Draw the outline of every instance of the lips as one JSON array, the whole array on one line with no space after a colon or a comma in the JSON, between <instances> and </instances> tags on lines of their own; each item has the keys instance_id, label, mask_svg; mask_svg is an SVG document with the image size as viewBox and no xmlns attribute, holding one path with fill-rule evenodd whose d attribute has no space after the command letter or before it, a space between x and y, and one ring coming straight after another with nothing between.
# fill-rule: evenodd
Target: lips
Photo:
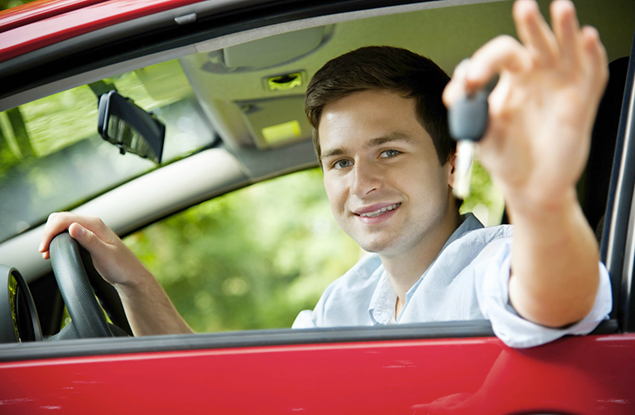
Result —
<instances>
[{"instance_id":1,"label":"lips","mask_svg":"<svg viewBox=\"0 0 635 415\"><path fill-rule=\"evenodd\" d=\"M394 210L398 208L402 203L393 203L395 204L375 205L364 208L359 209L353 213L356 215L365 218L372 218L380 216L386 213Z\"/></svg>"}]
</instances>

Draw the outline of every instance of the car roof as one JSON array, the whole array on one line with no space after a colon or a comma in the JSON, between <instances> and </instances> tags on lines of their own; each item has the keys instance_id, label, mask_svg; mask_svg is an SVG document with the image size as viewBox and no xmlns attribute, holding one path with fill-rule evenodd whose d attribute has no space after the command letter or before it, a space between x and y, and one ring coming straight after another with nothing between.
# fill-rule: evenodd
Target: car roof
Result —
<instances>
[{"instance_id":1,"label":"car roof","mask_svg":"<svg viewBox=\"0 0 635 415\"><path fill-rule=\"evenodd\" d=\"M106 27L140 17L194 3L201 0L172 0L168 1L126 0L53 0L51 1L38 1L26 4L0 12L0 32L5 33L0 44L0 62L47 46Z\"/></svg>"}]
</instances>

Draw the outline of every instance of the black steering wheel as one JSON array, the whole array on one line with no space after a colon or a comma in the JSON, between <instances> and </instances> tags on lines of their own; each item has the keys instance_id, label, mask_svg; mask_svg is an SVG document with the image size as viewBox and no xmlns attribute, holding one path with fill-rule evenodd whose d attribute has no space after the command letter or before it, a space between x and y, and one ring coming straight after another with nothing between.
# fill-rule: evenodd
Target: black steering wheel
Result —
<instances>
[{"instance_id":1,"label":"black steering wheel","mask_svg":"<svg viewBox=\"0 0 635 415\"><path fill-rule=\"evenodd\" d=\"M53 271L65 304L72 321L72 325L78 338L111 337L122 334L119 328L108 324L102 308L95 297L93 287L95 287L98 295L103 292L104 286L97 287L95 278L88 278L91 274L95 273L100 281L114 291L120 306L120 301L115 290L95 272L89 255L68 233L64 232L56 236L50 244L50 255ZM103 304L104 299L99 296ZM113 315L109 313L111 320ZM116 329L114 334L112 328Z\"/></svg>"}]
</instances>

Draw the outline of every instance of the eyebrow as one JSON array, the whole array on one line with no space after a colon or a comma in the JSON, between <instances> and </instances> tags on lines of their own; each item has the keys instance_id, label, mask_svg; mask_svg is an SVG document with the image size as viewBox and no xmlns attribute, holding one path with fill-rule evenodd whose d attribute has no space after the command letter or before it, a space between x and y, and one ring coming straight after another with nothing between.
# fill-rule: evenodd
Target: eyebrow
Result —
<instances>
[{"instance_id":1,"label":"eyebrow","mask_svg":"<svg viewBox=\"0 0 635 415\"><path fill-rule=\"evenodd\" d=\"M369 149L371 148L380 146L386 143L395 142L397 141L402 142L411 142L414 140L405 134L398 132L394 132L385 136L374 138L368 141L364 146L365 149ZM331 157L340 155L345 154L345 150L343 147L339 147L322 153L320 160L325 159Z\"/></svg>"},{"instance_id":2,"label":"eyebrow","mask_svg":"<svg viewBox=\"0 0 635 415\"><path fill-rule=\"evenodd\" d=\"M401 142L414 142L411 138L405 134L398 132L393 132L386 136L375 138L368 141L364 147L368 149L379 146L386 143L398 141Z\"/></svg>"}]
</instances>

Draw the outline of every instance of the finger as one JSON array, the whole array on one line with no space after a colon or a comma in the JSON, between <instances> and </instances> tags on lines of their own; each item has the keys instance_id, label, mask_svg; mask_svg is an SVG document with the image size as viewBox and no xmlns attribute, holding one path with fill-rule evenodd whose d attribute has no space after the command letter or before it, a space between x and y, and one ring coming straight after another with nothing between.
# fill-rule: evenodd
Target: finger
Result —
<instances>
[{"instance_id":1,"label":"finger","mask_svg":"<svg viewBox=\"0 0 635 415\"><path fill-rule=\"evenodd\" d=\"M464 59L457 66L454 71L451 81L445 87L442 97L444 104L449 108L458 99L466 94L465 83L465 77L469 63L469 59Z\"/></svg>"},{"instance_id":2,"label":"finger","mask_svg":"<svg viewBox=\"0 0 635 415\"><path fill-rule=\"evenodd\" d=\"M514 3L513 10L513 16L519 38L523 44L529 51L534 61L542 65L551 65L555 60L557 50L557 42L553 33L544 19L535 1L523 0L519 0Z\"/></svg>"},{"instance_id":3,"label":"finger","mask_svg":"<svg viewBox=\"0 0 635 415\"><path fill-rule=\"evenodd\" d=\"M579 25L573 4L568 1L560 0L551 3L552 26L557 40L561 63L566 71L580 66L583 52L582 45L580 40L581 36Z\"/></svg>"},{"instance_id":4,"label":"finger","mask_svg":"<svg viewBox=\"0 0 635 415\"><path fill-rule=\"evenodd\" d=\"M489 82L494 75L507 71L516 73L524 71L529 68L531 63L530 58L525 49L520 43L510 36L500 36L488 42L476 52L470 60L465 77L467 90L471 92L482 87Z\"/></svg>"},{"instance_id":5,"label":"finger","mask_svg":"<svg viewBox=\"0 0 635 415\"><path fill-rule=\"evenodd\" d=\"M64 221L65 213L53 213L49 215L49 216L45 225L41 238L40 244L38 249L42 253L44 258L47 259L48 255L49 244L54 237L67 229L67 225L65 225Z\"/></svg>"},{"instance_id":6,"label":"finger","mask_svg":"<svg viewBox=\"0 0 635 415\"><path fill-rule=\"evenodd\" d=\"M76 222L80 224L85 228L91 229L99 236L103 238L107 238L109 229L105 225L99 218L79 215L68 212L58 212L50 215L44 228L41 238L39 249L45 259L48 258L48 252L50 243L55 236L67 230L72 223Z\"/></svg>"},{"instance_id":7,"label":"finger","mask_svg":"<svg viewBox=\"0 0 635 415\"><path fill-rule=\"evenodd\" d=\"M585 67L588 71L588 75L594 83L594 92L598 94L598 100L604 90L609 77L608 68L608 60L606 51L600 40L598 31L595 28L586 26L582 30L582 46L585 58Z\"/></svg>"},{"instance_id":8,"label":"finger","mask_svg":"<svg viewBox=\"0 0 635 415\"><path fill-rule=\"evenodd\" d=\"M88 229L75 222L70 225L68 229L70 235L86 249L92 254L93 254L99 249L102 242L95 234Z\"/></svg>"}]
</instances>

